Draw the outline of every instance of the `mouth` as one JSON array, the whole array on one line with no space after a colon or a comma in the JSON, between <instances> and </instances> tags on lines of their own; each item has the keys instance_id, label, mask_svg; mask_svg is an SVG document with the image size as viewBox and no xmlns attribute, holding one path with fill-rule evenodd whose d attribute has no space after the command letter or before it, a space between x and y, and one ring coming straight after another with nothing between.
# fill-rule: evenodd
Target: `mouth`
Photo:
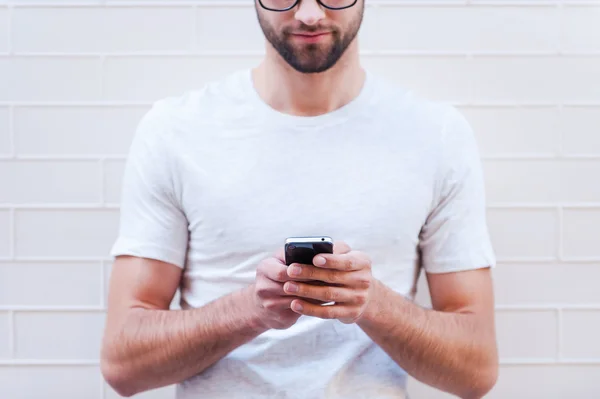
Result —
<instances>
[{"instance_id":1,"label":"mouth","mask_svg":"<svg viewBox=\"0 0 600 399\"><path fill-rule=\"evenodd\" d=\"M291 36L298 40L309 43L315 43L325 39L326 38L331 35L331 32L316 32L312 33L295 33Z\"/></svg>"}]
</instances>

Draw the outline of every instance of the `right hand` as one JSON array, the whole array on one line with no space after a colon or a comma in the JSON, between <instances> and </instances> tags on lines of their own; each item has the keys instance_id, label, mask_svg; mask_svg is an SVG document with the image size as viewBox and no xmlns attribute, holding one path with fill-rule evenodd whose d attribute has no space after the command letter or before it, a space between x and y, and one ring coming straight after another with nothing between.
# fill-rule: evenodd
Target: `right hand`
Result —
<instances>
[{"instance_id":1,"label":"right hand","mask_svg":"<svg viewBox=\"0 0 600 399\"><path fill-rule=\"evenodd\" d=\"M266 329L286 329L294 325L301 315L291 310L291 304L293 300L298 298L286 293L283 288L285 282L291 280L287 273L287 266L284 257L284 250L282 249L270 257L265 259L260 262L257 267L255 281L250 288L250 292L252 296L252 307L258 317Z\"/></svg>"}]
</instances>

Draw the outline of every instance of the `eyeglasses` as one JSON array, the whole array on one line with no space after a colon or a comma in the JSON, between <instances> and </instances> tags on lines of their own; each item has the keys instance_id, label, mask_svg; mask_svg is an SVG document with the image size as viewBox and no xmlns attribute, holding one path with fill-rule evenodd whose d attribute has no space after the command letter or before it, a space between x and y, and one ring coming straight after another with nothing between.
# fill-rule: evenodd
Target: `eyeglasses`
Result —
<instances>
[{"instance_id":1,"label":"eyeglasses","mask_svg":"<svg viewBox=\"0 0 600 399\"><path fill-rule=\"evenodd\" d=\"M294 8L302 0L259 0L260 5L265 9L270 11L281 12L288 11ZM332 10L340 10L352 7L356 4L358 0L317 0L317 3L326 8Z\"/></svg>"}]
</instances>

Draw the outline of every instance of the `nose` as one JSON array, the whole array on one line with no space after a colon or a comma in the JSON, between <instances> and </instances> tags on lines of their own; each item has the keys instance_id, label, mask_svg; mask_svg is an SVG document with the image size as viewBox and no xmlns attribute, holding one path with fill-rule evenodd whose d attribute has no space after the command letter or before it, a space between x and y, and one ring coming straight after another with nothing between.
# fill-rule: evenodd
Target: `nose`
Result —
<instances>
[{"instance_id":1,"label":"nose","mask_svg":"<svg viewBox=\"0 0 600 399\"><path fill-rule=\"evenodd\" d=\"M307 25L316 25L319 21L325 17L325 12L322 6L315 0L302 0L299 5L299 7L295 14L295 19L298 20Z\"/></svg>"}]
</instances>

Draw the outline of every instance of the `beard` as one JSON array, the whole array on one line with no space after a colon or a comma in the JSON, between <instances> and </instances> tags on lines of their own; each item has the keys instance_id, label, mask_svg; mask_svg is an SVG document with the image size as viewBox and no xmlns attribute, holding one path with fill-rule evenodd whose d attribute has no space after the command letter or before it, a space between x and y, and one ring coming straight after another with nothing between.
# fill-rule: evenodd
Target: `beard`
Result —
<instances>
[{"instance_id":1,"label":"beard","mask_svg":"<svg viewBox=\"0 0 600 399\"><path fill-rule=\"evenodd\" d=\"M306 44L294 43L292 36L292 28L285 28L279 33L263 18L257 7L257 14L259 23L266 39L278 53L292 68L301 73L310 74L323 72L333 67L340 59L357 35L363 19L364 10L363 6L355 5L362 8L355 18L350 24L346 32L342 32L338 29L334 27L326 30L331 31L329 39L321 43L310 43ZM295 32L311 33L323 31L322 26L310 26L302 24Z\"/></svg>"}]
</instances>

